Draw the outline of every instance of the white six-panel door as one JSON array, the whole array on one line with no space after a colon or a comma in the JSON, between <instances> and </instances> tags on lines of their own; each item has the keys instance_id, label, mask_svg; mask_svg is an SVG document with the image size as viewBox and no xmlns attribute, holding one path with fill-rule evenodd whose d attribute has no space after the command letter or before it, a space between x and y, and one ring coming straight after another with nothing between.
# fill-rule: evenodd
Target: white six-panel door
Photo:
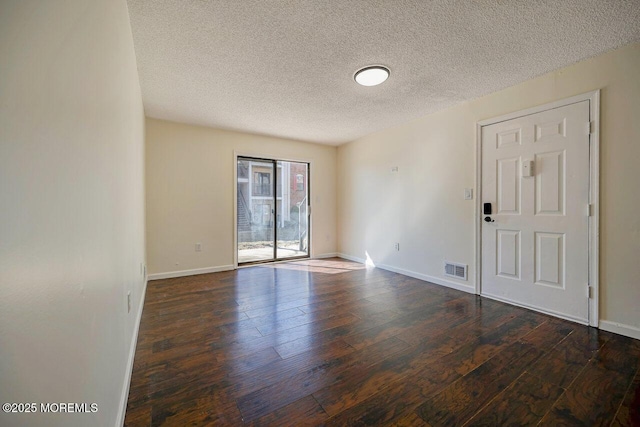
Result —
<instances>
[{"instance_id":1,"label":"white six-panel door","mask_svg":"<svg viewBox=\"0 0 640 427\"><path fill-rule=\"evenodd\" d=\"M588 213L589 193L589 100L482 127L481 133L482 177L482 203L491 203L492 214L485 216L494 222L482 222L482 263L481 294L543 311L583 323L588 323L589 231Z\"/></svg>"}]
</instances>

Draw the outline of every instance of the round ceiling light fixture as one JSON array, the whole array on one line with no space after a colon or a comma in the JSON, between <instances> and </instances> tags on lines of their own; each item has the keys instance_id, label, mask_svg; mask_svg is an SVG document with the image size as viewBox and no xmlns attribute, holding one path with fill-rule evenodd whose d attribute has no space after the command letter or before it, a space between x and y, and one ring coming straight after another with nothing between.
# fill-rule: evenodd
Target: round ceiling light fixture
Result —
<instances>
[{"instance_id":1,"label":"round ceiling light fixture","mask_svg":"<svg viewBox=\"0 0 640 427\"><path fill-rule=\"evenodd\" d=\"M357 83L364 86L375 86L380 84L387 80L390 74L389 69L383 66L377 65L370 65L372 66L367 66L360 69L354 74L354 78Z\"/></svg>"}]
</instances>

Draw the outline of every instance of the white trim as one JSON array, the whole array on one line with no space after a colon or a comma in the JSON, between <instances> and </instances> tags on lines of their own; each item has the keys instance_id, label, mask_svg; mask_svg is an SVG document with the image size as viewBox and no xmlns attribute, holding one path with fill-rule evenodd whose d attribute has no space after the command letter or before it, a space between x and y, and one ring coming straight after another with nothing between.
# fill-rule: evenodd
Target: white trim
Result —
<instances>
[{"instance_id":1,"label":"white trim","mask_svg":"<svg viewBox=\"0 0 640 427\"><path fill-rule=\"evenodd\" d=\"M593 294L591 299L589 299L589 325L595 327L599 327L599 235L599 224L600 190L599 186L600 178L600 95L600 90L593 91L589 97L590 103L590 119L593 124L593 130L590 136L590 202L593 206L592 216L589 219L589 284L593 289Z\"/></svg>"},{"instance_id":2,"label":"white trim","mask_svg":"<svg viewBox=\"0 0 640 427\"><path fill-rule=\"evenodd\" d=\"M171 278L183 277L225 271L234 270L234 265L224 265L222 266L195 269L178 271L151 274L148 276L148 280L155 280Z\"/></svg>"},{"instance_id":3,"label":"white trim","mask_svg":"<svg viewBox=\"0 0 640 427\"><path fill-rule=\"evenodd\" d=\"M375 268L379 268L383 270L389 271L428 282L468 293L474 293L474 287L470 285L465 285L452 281L404 269L384 264L375 264ZM338 253L338 257L364 264L366 260L342 253Z\"/></svg>"},{"instance_id":4,"label":"white trim","mask_svg":"<svg viewBox=\"0 0 640 427\"><path fill-rule=\"evenodd\" d=\"M116 421L116 427L122 427L124 424L131 380L136 349L140 323L144 305L148 280L145 280L136 316L136 320L132 337L125 375L123 387L121 395L120 406L119 412Z\"/></svg>"},{"instance_id":5,"label":"white trim","mask_svg":"<svg viewBox=\"0 0 640 427\"><path fill-rule=\"evenodd\" d=\"M482 226L482 175L481 136L482 127L509 120L589 100L590 119L594 124L594 128L590 136L590 187L589 194L590 202L593 206L593 213L589 221L589 284L593 289L593 297L588 300L588 324L595 327L599 325L599 233L599 180L600 170L599 166L600 144L600 89L568 98L478 122L476 126L476 201L475 224L476 276L475 293L482 296L481 282L482 276L482 244L481 240ZM556 316L565 318L567 317L559 314L552 314ZM533 307L526 307L539 311L541 311Z\"/></svg>"},{"instance_id":6,"label":"white trim","mask_svg":"<svg viewBox=\"0 0 640 427\"><path fill-rule=\"evenodd\" d=\"M598 89L593 91L581 94L571 97L521 110L496 117L479 121L478 125L482 127L510 120L554 109L581 102L587 100L592 101L594 98L599 97L600 90Z\"/></svg>"},{"instance_id":7,"label":"white trim","mask_svg":"<svg viewBox=\"0 0 640 427\"><path fill-rule=\"evenodd\" d=\"M367 263L366 262L366 260L362 258L360 258L346 254L342 253L337 253L337 256L344 259L363 264Z\"/></svg>"},{"instance_id":8,"label":"white trim","mask_svg":"<svg viewBox=\"0 0 640 427\"><path fill-rule=\"evenodd\" d=\"M233 207L232 205L233 213L233 240L232 251L233 267L236 268L238 267L238 231L237 216L238 214L237 209L238 197L237 199L238 187L237 171L238 169L238 157L241 157L234 149L233 154L233 191L232 189L233 197ZM249 184L251 181L250 171L248 176ZM252 217L248 220L252 221Z\"/></svg>"},{"instance_id":9,"label":"white trim","mask_svg":"<svg viewBox=\"0 0 640 427\"><path fill-rule=\"evenodd\" d=\"M341 256L337 253L333 252L334 253L326 253L314 256L312 259L321 259L338 257Z\"/></svg>"},{"instance_id":10,"label":"white trim","mask_svg":"<svg viewBox=\"0 0 640 427\"><path fill-rule=\"evenodd\" d=\"M421 280L457 290L473 294L475 293L474 287L470 285L463 285L459 283L445 279L416 272L383 264L376 264L376 268L378 268Z\"/></svg>"},{"instance_id":11,"label":"white trim","mask_svg":"<svg viewBox=\"0 0 640 427\"><path fill-rule=\"evenodd\" d=\"M314 220L313 215L313 211L314 205L312 201L312 189L315 187L312 183L312 179L315 174L311 170L315 170L313 166L313 162L309 160L310 161L306 161L308 165L307 172L306 190L307 196L307 212L308 234L307 245L308 253L310 258L314 258L315 254L313 248L313 244L315 240L313 229L314 231L313 222Z\"/></svg>"},{"instance_id":12,"label":"white trim","mask_svg":"<svg viewBox=\"0 0 640 427\"><path fill-rule=\"evenodd\" d=\"M244 157L261 159L266 160L276 160L288 162L305 163L312 163L312 159L298 158L288 158L276 155L269 153L257 151L246 152L234 150L234 159L237 159L237 157Z\"/></svg>"},{"instance_id":13,"label":"white trim","mask_svg":"<svg viewBox=\"0 0 640 427\"><path fill-rule=\"evenodd\" d=\"M584 319L566 315L566 314L531 305L518 302L506 298L485 293L480 296L484 297L501 302L531 310L544 314L549 315L585 325L588 325L588 319Z\"/></svg>"},{"instance_id":14,"label":"white trim","mask_svg":"<svg viewBox=\"0 0 640 427\"><path fill-rule=\"evenodd\" d=\"M474 226L475 236L475 282L474 286L476 295L481 295L481 279L482 253L481 249L482 217L483 219L482 210L482 166L481 168L482 157L481 153L482 141L481 137L482 127L478 122L476 128L476 179L475 183L476 205Z\"/></svg>"},{"instance_id":15,"label":"white trim","mask_svg":"<svg viewBox=\"0 0 640 427\"><path fill-rule=\"evenodd\" d=\"M632 338L636 339L640 339L640 328L616 322L609 321L605 320L600 320L600 329L610 332L626 336Z\"/></svg>"}]
</instances>

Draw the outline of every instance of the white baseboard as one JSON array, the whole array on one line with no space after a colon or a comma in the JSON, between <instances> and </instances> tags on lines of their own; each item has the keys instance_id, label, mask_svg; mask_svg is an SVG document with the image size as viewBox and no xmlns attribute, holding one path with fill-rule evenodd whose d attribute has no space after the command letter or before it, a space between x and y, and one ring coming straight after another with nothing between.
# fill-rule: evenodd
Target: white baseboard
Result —
<instances>
[{"instance_id":1,"label":"white baseboard","mask_svg":"<svg viewBox=\"0 0 640 427\"><path fill-rule=\"evenodd\" d=\"M136 349L140 323L144 305L148 280L145 280L141 295L141 296L136 315L136 320L132 337L125 375L123 388L121 397L119 413L116 422L116 427L122 427L124 424L131 380Z\"/></svg>"},{"instance_id":2,"label":"white baseboard","mask_svg":"<svg viewBox=\"0 0 640 427\"><path fill-rule=\"evenodd\" d=\"M233 270L236 268L232 265L226 265L222 266L185 270L161 273L150 274L148 277L149 280L157 280L162 279L182 277L203 274L225 271Z\"/></svg>"},{"instance_id":3,"label":"white baseboard","mask_svg":"<svg viewBox=\"0 0 640 427\"><path fill-rule=\"evenodd\" d=\"M404 269L382 264L376 264L376 267L382 269L418 279L465 292L475 294L475 287L471 285L464 285L459 283L444 279Z\"/></svg>"},{"instance_id":4,"label":"white baseboard","mask_svg":"<svg viewBox=\"0 0 640 427\"><path fill-rule=\"evenodd\" d=\"M475 294L475 286L471 285L465 285L452 281L404 269L384 264L376 264L375 267L400 274L410 277L440 285L469 293ZM339 253L338 256L345 259L361 263L365 263L364 259L341 253Z\"/></svg>"},{"instance_id":5,"label":"white baseboard","mask_svg":"<svg viewBox=\"0 0 640 427\"><path fill-rule=\"evenodd\" d=\"M611 332L622 335L632 338L636 339L640 339L640 328L615 322L604 320L599 320L599 328L606 331Z\"/></svg>"},{"instance_id":6,"label":"white baseboard","mask_svg":"<svg viewBox=\"0 0 640 427\"><path fill-rule=\"evenodd\" d=\"M313 256L312 259L319 259L330 258L339 257L339 254L334 252L335 253L327 253Z\"/></svg>"},{"instance_id":7,"label":"white baseboard","mask_svg":"<svg viewBox=\"0 0 640 427\"><path fill-rule=\"evenodd\" d=\"M336 255L337 257L352 261L360 263L365 264L366 260L361 258L342 253L337 253Z\"/></svg>"}]
</instances>

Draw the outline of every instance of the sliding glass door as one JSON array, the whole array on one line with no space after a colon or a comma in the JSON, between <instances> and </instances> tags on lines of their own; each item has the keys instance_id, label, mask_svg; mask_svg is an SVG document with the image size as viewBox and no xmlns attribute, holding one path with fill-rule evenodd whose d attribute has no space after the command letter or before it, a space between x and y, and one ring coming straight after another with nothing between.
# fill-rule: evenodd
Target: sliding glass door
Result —
<instances>
[{"instance_id":1,"label":"sliding glass door","mask_svg":"<svg viewBox=\"0 0 640 427\"><path fill-rule=\"evenodd\" d=\"M238 264L254 263L296 258L309 257L309 164L307 163L245 157L237 157L237 246Z\"/></svg>"}]
</instances>

